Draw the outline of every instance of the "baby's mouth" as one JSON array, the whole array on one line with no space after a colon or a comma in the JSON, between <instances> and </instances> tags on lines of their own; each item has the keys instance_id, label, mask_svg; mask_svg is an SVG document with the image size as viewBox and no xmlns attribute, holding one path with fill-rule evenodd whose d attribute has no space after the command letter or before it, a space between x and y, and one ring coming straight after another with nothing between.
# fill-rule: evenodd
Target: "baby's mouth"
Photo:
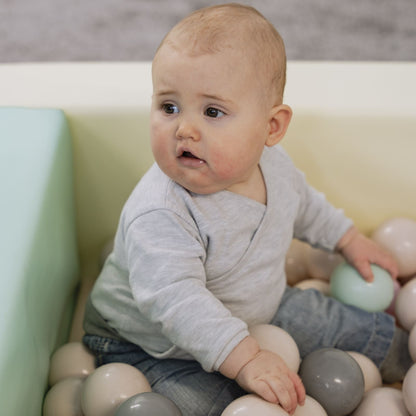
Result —
<instances>
[{"instance_id":1,"label":"baby's mouth","mask_svg":"<svg viewBox=\"0 0 416 416\"><path fill-rule=\"evenodd\" d=\"M188 151L184 151L181 156L182 157L188 158L199 159L199 158L192 154L192 153Z\"/></svg>"},{"instance_id":2,"label":"baby's mouth","mask_svg":"<svg viewBox=\"0 0 416 416\"><path fill-rule=\"evenodd\" d=\"M202 159L192 153L192 152L185 150L179 154L179 159L181 163L188 167L199 167L204 164L205 164L205 160Z\"/></svg>"}]
</instances>

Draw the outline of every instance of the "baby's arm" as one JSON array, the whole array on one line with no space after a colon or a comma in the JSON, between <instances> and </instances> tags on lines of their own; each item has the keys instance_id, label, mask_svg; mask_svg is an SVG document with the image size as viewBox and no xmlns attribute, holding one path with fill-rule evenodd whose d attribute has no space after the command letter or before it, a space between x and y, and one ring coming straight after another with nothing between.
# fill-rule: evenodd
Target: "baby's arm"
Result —
<instances>
[{"instance_id":1,"label":"baby's arm","mask_svg":"<svg viewBox=\"0 0 416 416\"><path fill-rule=\"evenodd\" d=\"M234 379L246 391L253 392L270 402L280 404L289 414L293 414L298 404L303 405L305 400L305 389L298 375L289 369L280 356L269 351L260 349L256 340L252 337L248 336L240 342L228 356L219 369L221 373L227 377Z\"/></svg>"},{"instance_id":2,"label":"baby's arm","mask_svg":"<svg viewBox=\"0 0 416 416\"><path fill-rule=\"evenodd\" d=\"M345 258L349 263L355 267L365 280L371 282L374 278L370 265L371 263L376 264L388 271L391 275L393 279L396 279L398 274L398 269L397 264L392 255L384 250L373 241L361 234L355 227L351 227L342 237L337 244L337 249Z\"/></svg>"}]
</instances>

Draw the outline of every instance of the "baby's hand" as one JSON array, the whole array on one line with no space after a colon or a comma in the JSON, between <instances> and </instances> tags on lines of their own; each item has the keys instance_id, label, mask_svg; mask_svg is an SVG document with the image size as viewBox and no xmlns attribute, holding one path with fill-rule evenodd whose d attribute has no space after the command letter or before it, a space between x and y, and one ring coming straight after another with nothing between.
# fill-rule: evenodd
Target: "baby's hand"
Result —
<instances>
[{"instance_id":1,"label":"baby's hand","mask_svg":"<svg viewBox=\"0 0 416 416\"><path fill-rule=\"evenodd\" d=\"M246 391L255 393L267 401L281 405L289 414L293 414L298 404L304 405L305 399L305 389L299 376L288 368L284 361L278 355L266 350L260 350L254 358L250 361L241 369L236 378L237 383Z\"/></svg>"},{"instance_id":2,"label":"baby's hand","mask_svg":"<svg viewBox=\"0 0 416 416\"><path fill-rule=\"evenodd\" d=\"M248 336L240 342L228 356L219 369L222 374L236 381L242 388L249 392L255 393L267 401L281 405L285 410L291 414L294 412L298 404L304 405L305 399L305 389L298 375L290 370L280 356L269 351L265 350L260 350L258 343L252 336Z\"/></svg>"},{"instance_id":3,"label":"baby's hand","mask_svg":"<svg viewBox=\"0 0 416 416\"><path fill-rule=\"evenodd\" d=\"M372 282L374 278L370 265L371 263L376 264L389 272L394 280L398 275L398 267L395 260L391 254L384 250L373 241L363 235L354 227L347 231L338 243L337 248L349 263L354 266L367 282Z\"/></svg>"}]
</instances>

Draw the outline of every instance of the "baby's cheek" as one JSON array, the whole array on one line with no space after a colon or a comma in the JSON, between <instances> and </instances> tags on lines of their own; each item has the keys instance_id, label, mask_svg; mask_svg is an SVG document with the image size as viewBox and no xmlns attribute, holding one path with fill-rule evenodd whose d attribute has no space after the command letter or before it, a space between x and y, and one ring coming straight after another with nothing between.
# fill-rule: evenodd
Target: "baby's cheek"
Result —
<instances>
[{"instance_id":1,"label":"baby's cheek","mask_svg":"<svg viewBox=\"0 0 416 416\"><path fill-rule=\"evenodd\" d=\"M161 157L168 149L168 138L167 133L165 130L161 128L155 123L156 124L152 126L151 133L151 148L153 153L155 157L157 156Z\"/></svg>"},{"instance_id":2,"label":"baby's cheek","mask_svg":"<svg viewBox=\"0 0 416 416\"><path fill-rule=\"evenodd\" d=\"M214 162L215 162L212 166L214 167L216 176L221 180L226 180L230 178L235 176L236 170L236 163L234 159L226 156L222 153L218 153L215 155Z\"/></svg>"}]
</instances>

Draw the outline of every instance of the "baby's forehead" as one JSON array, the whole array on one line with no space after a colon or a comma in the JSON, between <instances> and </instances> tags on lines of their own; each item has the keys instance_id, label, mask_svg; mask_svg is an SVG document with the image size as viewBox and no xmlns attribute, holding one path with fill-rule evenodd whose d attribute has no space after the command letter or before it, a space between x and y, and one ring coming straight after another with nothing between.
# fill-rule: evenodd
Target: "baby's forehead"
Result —
<instances>
[{"instance_id":1,"label":"baby's forehead","mask_svg":"<svg viewBox=\"0 0 416 416\"><path fill-rule=\"evenodd\" d=\"M185 30L178 32L172 31L165 39L161 46L167 45L179 51L187 54L191 56L195 56L209 54L221 53L228 50L235 53L240 52L244 55L250 55L250 52L256 47L255 43L243 38L237 34L231 32L227 33L220 32L198 31L186 31Z\"/></svg>"},{"instance_id":2,"label":"baby's forehead","mask_svg":"<svg viewBox=\"0 0 416 416\"><path fill-rule=\"evenodd\" d=\"M193 51L189 52L185 49L172 48L168 43L160 51L159 58L153 63L153 87L155 96L164 96L163 92L167 91L180 95L188 95L193 93L197 96L215 98L222 102L235 103L244 96L251 95L253 103L262 100L269 99L272 88L266 77L259 76L259 68L239 51L227 50L205 53Z\"/></svg>"},{"instance_id":3,"label":"baby's forehead","mask_svg":"<svg viewBox=\"0 0 416 416\"><path fill-rule=\"evenodd\" d=\"M179 23L170 31L162 42L156 54L155 59L165 46L169 46L182 53L186 53L191 56L196 56L205 54L230 53L239 57L236 70L243 66L250 67L254 66L257 78L261 78L262 84L266 86L268 90L272 89L277 92L277 96L282 97L285 81L286 60L284 43L277 31L266 19L253 9L241 6L237 7L236 5L217 8L213 7L191 15Z\"/></svg>"}]
</instances>

